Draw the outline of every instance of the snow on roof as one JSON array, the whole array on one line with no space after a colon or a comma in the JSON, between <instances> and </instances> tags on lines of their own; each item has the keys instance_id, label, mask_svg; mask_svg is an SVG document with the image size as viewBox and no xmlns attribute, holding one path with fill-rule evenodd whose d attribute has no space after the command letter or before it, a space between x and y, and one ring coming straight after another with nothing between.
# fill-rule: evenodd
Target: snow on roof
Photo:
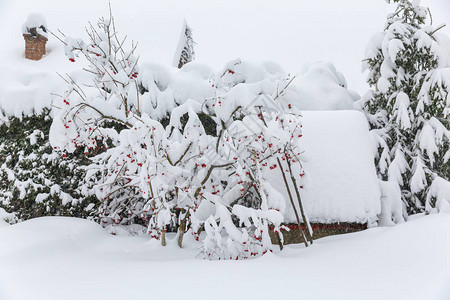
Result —
<instances>
[{"instance_id":1,"label":"snow on roof","mask_svg":"<svg viewBox=\"0 0 450 300\"><path fill-rule=\"evenodd\" d=\"M235 71L241 74L252 91L252 97L256 98L260 90L265 91L270 94L274 94L277 88L276 81L288 75L274 62L253 63L237 59L227 63L225 68L216 72L202 64L196 63L189 63L180 70L176 68L162 66L155 63L141 63L139 79L149 92L141 97L144 111L152 118L161 118L171 111L175 98L177 103L183 103L189 99L201 102L214 95L215 90L209 81L219 76L228 68L233 67ZM0 66L0 98L0 110L4 115L21 117L22 115L39 114L43 108L50 108L54 95L62 95L67 87L65 83L56 73L64 74L67 69L65 64L68 60L62 50L57 53L50 53L42 61L36 62L36 68L22 66L14 67ZM305 66L280 97L280 101L290 102L301 110L345 110L352 109L354 101L359 97L356 93L346 88L346 83L342 74L336 70L333 64L324 62L317 62ZM90 75L81 69L87 64L80 58L80 62L70 63L71 68L78 68L67 72L75 79L89 84ZM153 106L152 101L157 101L158 105L157 110ZM239 90L241 86L237 85L234 89Z\"/></svg>"},{"instance_id":2,"label":"snow on roof","mask_svg":"<svg viewBox=\"0 0 450 300\"><path fill-rule=\"evenodd\" d=\"M300 190L301 197L307 214L311 222L328 223L343 222L372 223L380 212L380 192L377 179L367 121L364 115L357 111L305 111L303 115L303 128L304 166L307 177L305 188ZM273 185L288 198L281 176L273 176L277 183ZM287 221L296 222L292 209L286 212Z\"/></svg>"},{"instance_id":3,"label":"snow on roof","mask_svg":"<svg viewBox=\"0 0 450 300\"><path fill-rule=\"evenodd\" d=\"M362 93L366 90L365 77L360 74L360 61L370 36L383 28L389 8L385 1L373 0L360 1L354 0L324 0L320 1L298 0L288 0L281 5L277 1L267 0L229 0L225 6L219 1L202 0L192 1L177 0L169 1L143 0L121 1L111 0L120 35L129 34L128 40L140 41L138 50L141 54L141 61L155 61L168 66L172 61L183 21L185 17L193 29L196 46L196 61L219 68L227 61L236 57L241 57L258 61L274 60L281 64L288 72L295 74L305 63L320 60L332 61L346 75L350 88ZM75 4L68 0L16 0L14 1L0 1L0 34L7 43L3 43L0 52L0 65L15 66L22 64L29 66L41 66L33 62L21 62L23 47L23 37L19 33L20 27L29 14L36 11L45 16L53 33L60 29L69 36L82 37L88 20L95 25L97 18L108 15L108 1L79 0ZM449 22L448 0L427 0L423 3L430 6L435 22ZM50 35L47 46L49 50L63 49L62 44ZM450 32L448 25L442 32Z\"/></svg>"}]
</instances>

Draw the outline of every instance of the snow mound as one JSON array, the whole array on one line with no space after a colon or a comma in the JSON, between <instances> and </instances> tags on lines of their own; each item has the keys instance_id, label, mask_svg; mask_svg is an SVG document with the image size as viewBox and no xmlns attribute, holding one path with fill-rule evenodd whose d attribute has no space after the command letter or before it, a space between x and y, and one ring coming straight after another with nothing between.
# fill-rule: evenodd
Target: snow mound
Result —
<instances>
[{"instance_id":1,"label":"snow mound","mask_svg":"<svg viewBox=\"0 0 450 300\"><path fill-rule=\"evenodd\" d=\"M318 62L305 65L300 71L298 79L294 84L293 88L288 91L290 97L297 99L297 107L303 110L352 110L354 102L360 98L357 93L347 89L347 83L342 73L337 71L334 65L328 62Z\"/></svg>"},{"instance_id":2,"label":"snow mound","mask_svg":"<svg viewBox=\"0 0 450 300\"><path fill-rule=\"evenodd\" d=\"M311 222L328 223L341 222L372 223L377 220L377 216L380 212L380 191L371 149L371 143L367 121L362 113L355 111L328 111L314 112L303 112L303 130L304 164L305 172L308 176L309 184L305 184L304 189L300 191L306 212ZM287 216L288 221L294 222L295 218L292 211ZM281 180L276 186L283 187ZM281 193L286 194L284 190L280 189Z\"/></svg>"},{"instance_id":3,"label":"snow mound","mask_svg":"<svg viewBox=\"0 0 450 300\"><path fill-rule=\"evenodd\" d=\"M0 228L0 234L2 243L0 247L0 257L13 257L21 254L28 253L34 257L39 258L45 257L54 253L78 251L95 243L100 239L104 238L109 235L103 230L101 226L94 222L82 219L63 217L43 217L26 221L10 226Z\"/></svg>"}]
</instances>

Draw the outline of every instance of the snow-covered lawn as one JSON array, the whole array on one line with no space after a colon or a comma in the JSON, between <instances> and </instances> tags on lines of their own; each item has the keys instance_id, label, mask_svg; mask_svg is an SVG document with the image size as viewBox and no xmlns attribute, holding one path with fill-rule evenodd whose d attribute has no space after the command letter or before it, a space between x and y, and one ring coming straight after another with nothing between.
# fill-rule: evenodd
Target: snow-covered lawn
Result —
<instances>
[{"instance_id":1,"label":"snow-covered lawn","mask_svg":"<svg viewBox=\"0 0 450 300\"><path fill-rule=\"evenodd\" d=\"M320 239L312 247L288 246L281 252L265 254L262 258L239 261L208 261L195 258L197 244L192 240L186 240L186 249L179 249L173 241L165 249L156 241L144 237L114 236L108 234L96 223L80 219L56 217L39 218L14 225L0 227L0 300L33 299L213 299L365 299L450 300L450 214L423 216L395 227L373 228L362 232Z\"/></svg>"}]
</instances>

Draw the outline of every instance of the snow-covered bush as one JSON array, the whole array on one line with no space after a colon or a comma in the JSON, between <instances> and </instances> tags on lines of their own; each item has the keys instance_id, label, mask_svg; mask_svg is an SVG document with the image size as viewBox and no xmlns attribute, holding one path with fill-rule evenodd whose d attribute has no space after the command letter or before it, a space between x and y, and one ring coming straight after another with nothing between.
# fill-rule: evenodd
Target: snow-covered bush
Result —
<instances>
[{"instance_id":1,"label":"snow-covered bush","mask_svg":"<svg viewBox=\"0 0 450 300\"><path fill-rule=\"evenodd\" d=\"M302 135L301 117L298 109L284 96L293 79L270 67L272 73L264 70L257 72L239 60L232 61L220 72L205 78L193 77L196 84L206 86L194 98L176 93L163 72L153 72L147 67L137 76L138 64L134 55L135 47L126 52L124 43L118 40L112 15L109 20L100 19L98 29L91 27L89 43L69 38L65 40L68 58L74 61L75 55L83 55L89 63L88 73L93 74L93 84L84 88L69 76L67 80L69 87L63 98L54 106L61 108L56 112L51 129L50 141L56 149L65 153L72 153L81 147L85 152L101 150L87 168L87 179L102 203L98 215L101 225L141 223L147 225L147 232L165 244L165 231L174 228L178 231L178 243L181 248L184 234L189 231L198 238L203 230L206 236L203 240L202 255L211 259L237 259L260 255L272 248L268 232L271 224L282 240L280 229L287 200L294 206L294 200L298 203L301 212L296 214L298 223L309 223L303 210L299 191L303 186L302 152L299 146ZM267 172L276 168L280 170L290 197L286 199L269 184ZM312 233L309 226L304 233L306 245L312 242ZM179 90L185 93L193 90L183 79Z\"/></svg>"},{"instance_id":2,"label":"snow-covered bush","mask_svg":"<svg viewBox=\"0 0 450 300\"><path fill-rule=\"evenodd\" d=\"M426 199L431 197L430 190L433 180L450 179L449 146L450 136L448 118L449 109L450 69L450 59L446 50L440 43L439 28L425 24L428 16L428 9L420 5L420 1L392 0L397 6L396 11L389 15L385 31L374 36L367 48L363 67L369 71L368 82L373 88L363 97L363 109L367 114L377 145L376 161L380 179L398 184L407 213L416 213L424 210Z\"/></svg>"},{"instance_id":3,"label":"snow-covered bush","mask_svg":"<svg viewBox=\"0 0 450 300\"><path fill-rule=\"evenodd\" d=\"M10 218L9 221L19 221L37 217L52 215L58 215L80 217L89 217L90 211L99 200L80 190L85 173L78 167L86 163L85 158L77 154L62 157L58 154L53 152L48 139L49 128L52 122L47 109L40 115L30 116L19 119L15 117L11 118L5 123L0 126L0 206L10 213L14 213L15 220Z\"/></svg>"}]
</instances>

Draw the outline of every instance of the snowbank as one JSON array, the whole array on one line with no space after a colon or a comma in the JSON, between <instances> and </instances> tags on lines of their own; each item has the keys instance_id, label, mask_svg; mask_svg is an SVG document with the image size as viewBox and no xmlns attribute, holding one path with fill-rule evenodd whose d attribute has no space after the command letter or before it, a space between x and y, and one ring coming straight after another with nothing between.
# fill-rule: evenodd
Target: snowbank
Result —
<instances>
[{"instance_id":1,"label":"snowbank","mask_svg":"<svg viewBox=\"0 0 450 300\"><path fill-rule=\"evenodd\" d=\"M96 223L82 219L63 217L43 217L41 218L33 219L13 225L0 228L0 234L2 242L2 246L0 246L0 257L8 257L13 258L27 253L36 259L46 257L55 253L69 253L75 251L79 251L86 247L89 247L96 244L99 239L104 239L109 236L102 228L101 226Z\"/></svg>"},{"instance_id":2,"label":"snowbank","mask_svg":"<svg viewBox=\"0 0 450 300\"><path fill-rule=\"evenodd\" d=\"M176 243L170 235L167 248L163 248L156 242L139 237L110 236L103 233L99 226L88 221L66 218L41 218L0 229L0 296L2 300L46 299L166 299L288 299L299 297L312 300L323 299L345 300L354 299L376 300L380 299L393 300L403 299L414 300L445 300L450 298L448 284L450 265L450 214L424 216L394 227L374 228L361 232L317 240L312 247L287 246L282 253L269 254L257 259L241 261L205 261L193 258L196 250L191 241L185 249L177 249Z\"/></svg>"}]
</instances>

